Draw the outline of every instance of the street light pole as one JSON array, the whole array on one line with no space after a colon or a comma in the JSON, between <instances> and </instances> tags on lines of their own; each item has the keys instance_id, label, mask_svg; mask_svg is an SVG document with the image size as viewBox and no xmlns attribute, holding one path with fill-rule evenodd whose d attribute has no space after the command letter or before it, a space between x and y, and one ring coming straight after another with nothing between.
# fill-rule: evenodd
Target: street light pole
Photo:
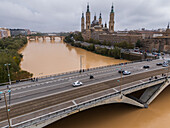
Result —
<instances>
[{"instance_id":1,"label":"street light pole","mask_svg":"<svg viewBox=\"0 0 170 128\"><path fill-rule=\"evenodd\" d=\"M8 63L3 65L7 66L8 75L9 79L9 85L11 85L11 80L10 76L9 67L11 64ZM11 93L11 91L9 91L9 107L10 105ZM7 84L7 88L10 90L11 90L9 86Z\"/></svg>"},{"instance_id":2,"label":"street light pole","mask_svg":"<svg viewBox=\"0 0 170 128\"><path fill-rule=\"evenodd\" d=\"M7 66L8 75L9 79L9 83L11 86L11 81L10 77L9 66L12 64L7 64L9 63L3 65Z\"/></svg>"},{"instance_id":3,"label":"street light pole","mask_svg":"<svg viewBox=\"0 0 170 128\"><path fill-rule=\"evenodd\" d=\"M120 90L121 100L122 98L122 88L123 76L122 63L121 66L121 77L120 86Z\"/></svg>"},{"instance_id":4,"label":"street light pole","mask_svg":"<svg viewBox=\"0 0 170 128\"><path fill-rule=\"evenodd\" d=\"M82 70L82 57L84 56L80 55L80 74Z\"/></svg>"},{"instance_id":5,"label":"street light pole","mask_svg":"<svg viewBox=\"0 0 170 128\"><path fill-rule=\"evenodd\" d=\"M10 128L11 128L10 120L9 111L7 103L6 96L5 92L4 91L4 96L6 108L8 121L9 127Z\"/></svg>"}]
</instances>

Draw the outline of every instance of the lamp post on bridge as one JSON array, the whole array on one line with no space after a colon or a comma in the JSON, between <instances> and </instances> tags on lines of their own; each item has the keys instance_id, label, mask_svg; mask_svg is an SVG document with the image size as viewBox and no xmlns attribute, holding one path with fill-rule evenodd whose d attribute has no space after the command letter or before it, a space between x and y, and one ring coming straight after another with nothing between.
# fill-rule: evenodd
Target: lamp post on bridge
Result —
<instances>
[{"instance_id":1,"label":"lamp post on bridge","mask_svg":"<svg viewBox=\"0 0 170 128\"><path fill-rule=\"evenodd\" d=\"M4 94L4 100L5 102L7 115L9 128L11 128L10 116L9 115L10 107L8 107L7 102L6 96L6 92L0 92L0 94ZM9 94L11 91L12 90L8 90Z\"/></svg>"},{"instance_id":2,"label":"lamp post on bridge","mask_svg":"<svg viewBox=\"0 0 170 128\"><path fill-rule=\"evenodd\" d=\"M121 100L122 98L122 84L123 78L123 74L122 63L120 69L120 71L118 68L118 72L119 70L121 75L120 80L117 81L120 83L120 88Z\"/></svg>"},{"instance_id":3,"label":"lamp post on bridge","mask_svg":"<svg viewBox=\"0 0 170 128\"><path fill-rule=\"evenodd\" d=\"M7 66L8 75L9 79L9 85L11 85L11 80L10 76L9 67L11 64L8 63L3 65ZM9 93L9 108L10 106L11 95L11 91ZM10 88L7 84L7 87L10 91L11 89Z\"/></svg>"},{"instance_id":4,"label":"lamp post on bridge","mask_svg":"<svg viewBox=\"0 0 170 128\"><path fill-rule=\"evenodd\" d=\"M8 75L9 79L9 85L11 85L11 81L10 77L9 66L12 64L6 63L8 64L4 64L4 66L7 66ZM8 86L7 87L8 89Z\"/></svg>"},{"instance_id":5,"label":"lamp post on bridge","mask_svg":"<svg viewBox=\"0 0 170 128\"><path fill-rule=\"evenodd\" d=\"M80 74L82 71L82 66L83 68L82 63L82 58L85 56L81 55L80 56Z\"/></svg>"}]
</instances>

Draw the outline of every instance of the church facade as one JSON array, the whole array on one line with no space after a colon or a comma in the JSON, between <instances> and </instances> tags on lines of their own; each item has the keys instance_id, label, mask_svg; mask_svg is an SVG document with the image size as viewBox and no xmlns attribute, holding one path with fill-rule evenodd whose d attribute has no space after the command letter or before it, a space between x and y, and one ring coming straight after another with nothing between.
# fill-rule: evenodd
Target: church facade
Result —
<instances>
[{"instance_id":1,"label":"church facade","mask_svg":"<svg viewBox=\"0 0 170 128\"><path fill-rule=\"evenodd\" d=\"M115 44L113 43L118 43L126 41L126 42L134 44L140 39L141 41L142 37L140 33L140 35L138 34L121 33L115 32L114 26L115 28L115 16L114 7L112 4L111 8L109 21L109 25L107 28L107 23L103 24L102 21L102 15L100 12L99 18L98 20L95 14L93 21L91 23L91 15L89 7L89 5L87 5L86 18L85 20L84 13L82 13L81 22L81 32L84 39L86 41L90 39L99 40L100 42L104 42L105 41L109 42L113 45Z\"/></svg>"},{"instance_id":2,"label":"church facade","mask_svg":"<svg viewBox=\"0 0 170 128\"><path fill-rule=\"evenodd\" d=\"M107 27L107 23L104 24L106 25L103 25L102 20L102 15L100 12L99 18L98 20L96 15L95 14L94 19L91 24L91 15L89 7L89 5L87 5L86 18L86 22L85 20L84 13L82 13L81 22L81 29L82 35L84 39L84 40L88 40L92 38L92 39L99 40L99 35L104 34L113 34L114 32L114 23L115 25L114 16L114 8L112 4L110 15L109 26L110 27Z\"/></svg>"}]
</instances>

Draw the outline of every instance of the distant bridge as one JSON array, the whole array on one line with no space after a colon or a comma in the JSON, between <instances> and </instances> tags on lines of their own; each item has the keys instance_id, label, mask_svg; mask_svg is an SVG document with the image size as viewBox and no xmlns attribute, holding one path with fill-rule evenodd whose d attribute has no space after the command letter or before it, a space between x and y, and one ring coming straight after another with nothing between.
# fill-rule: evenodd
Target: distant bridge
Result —
<instances>
[{"instance_id":1,"label":"distant bridge","mask_svg":"<svg viewBox=\"0 0 170 128\"><path fill-rule=\"evenodd\" d=\"M10 117L10 121L13 127L21 128L28 127L32 128L36 127L40 128L48 125L58 120L78 112L91 108L102 105L114 103L125 103L133 105L144 108L147 108L152 101L168 86L170 85L170 77L167 77L170 69L170 67L162 67L156 66L156 63L162 62L164 60L155 60L150 62L146 61L138 62L135 63L131 62L122 66L123 65L114 65L96 68L85 70L85 72L80 73L77 71L45 77L39 78L39 81L35 82L30 81L16 84L13 85L12 91L12 95ZM6 110L4 104L4 98L0 103L0 127L7 127L8 125L6 114ZM125 70L129 70L133 73L131 75L120 77L121 75L117 72L122 68ZM76 88L72 87L72 83L77 80L81 80L85 85ZM142 65L149 65L150 69L144 70ZM141 95L140 97L135 97L134 93L138 93L136 92L140 91ZM95 79L89 79L89 75L93 75ZM6 90L4 86L4 88L0 88L1 91Z\"/></svg>"},{"instance_id":2,"label":"distant bridge","mask_svg":"<svg viewBox=\"0 0 170 128\"><path fill-rule=\"evenodd\" d=\"M59 38L63 41L65 38L65 36L56 36L52 35L48 35L46 36L27 36L27 39L30 40L36 40L36 41L40 39L42 39L44 41L47 39L45 38L50 38L51 41L53 41L57 38Z\"/></svg>"}]
</instances>

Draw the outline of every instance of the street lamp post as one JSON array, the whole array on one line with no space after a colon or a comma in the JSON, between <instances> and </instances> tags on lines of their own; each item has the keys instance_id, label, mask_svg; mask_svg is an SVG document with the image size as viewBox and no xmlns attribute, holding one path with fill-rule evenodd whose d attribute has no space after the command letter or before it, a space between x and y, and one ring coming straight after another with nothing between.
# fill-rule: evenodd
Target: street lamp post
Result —
<instances>
[{"instance_id":1,"label":"street lamp post","mask_svg":"<svg viewBox=\"0 0 170 128\"><path fill-rule=\"evenodd\" d=\"M5 92L0 92L0 94L4 94L4 98L6 107L7 116L8 120L9 128L11 128L10 116L9 115L10 108L8 108L6 96ZM8 90L8 92L9 92L9 91Z\"/></svg>"},{"instance_id":2,"label":"street lamp post","mask_svg":"<svg viewBox=\"0 0 170 128\"><path fill-rule=\"evenodd\" d=\"M80 74L82 70L82 60L83 56L81 54L80 57Z\"/></svg>"},{"instance_id":3,"label":"street lamp post","mask_svg":"<svg viewBox=\"0 0 170 128\"><path fill-rule=\"evenodd\" d=\"M121 73L121 78L119 82L120 82L120 90L121 100L122 98L122 86L123 78L123 74L122 63L121 65L121 69L120 67L121 71L120 69Z\"/></svg>"},{"instance_id":4,"label":"street lamp post","mask_svg":"<svg viewBox=\"0 0 170 128\"><path fill-rule=\"evenodd\" d=\"M8 75L9 79L9 85L11 85L11 78L10 77L9 66L12 65L8 63L3 65L7 66ZM9 107L10 105L11 93L11 91L10 91L9 92ZM6 87L10 90L10 88L9 86Z\"/></svg>"},{"instance_id":5,"label":"street lamp post","mask_svg":"<svg viewBox=\"0 0 170 128\"><path fill-rule=\"evenodd\" d=\"M8 75L9 79L9 85L11 85L11 81L10 77L9 66L12 64L7 64L9 63L3 65L7 66Z\"/></svg>"}]
</instances>

